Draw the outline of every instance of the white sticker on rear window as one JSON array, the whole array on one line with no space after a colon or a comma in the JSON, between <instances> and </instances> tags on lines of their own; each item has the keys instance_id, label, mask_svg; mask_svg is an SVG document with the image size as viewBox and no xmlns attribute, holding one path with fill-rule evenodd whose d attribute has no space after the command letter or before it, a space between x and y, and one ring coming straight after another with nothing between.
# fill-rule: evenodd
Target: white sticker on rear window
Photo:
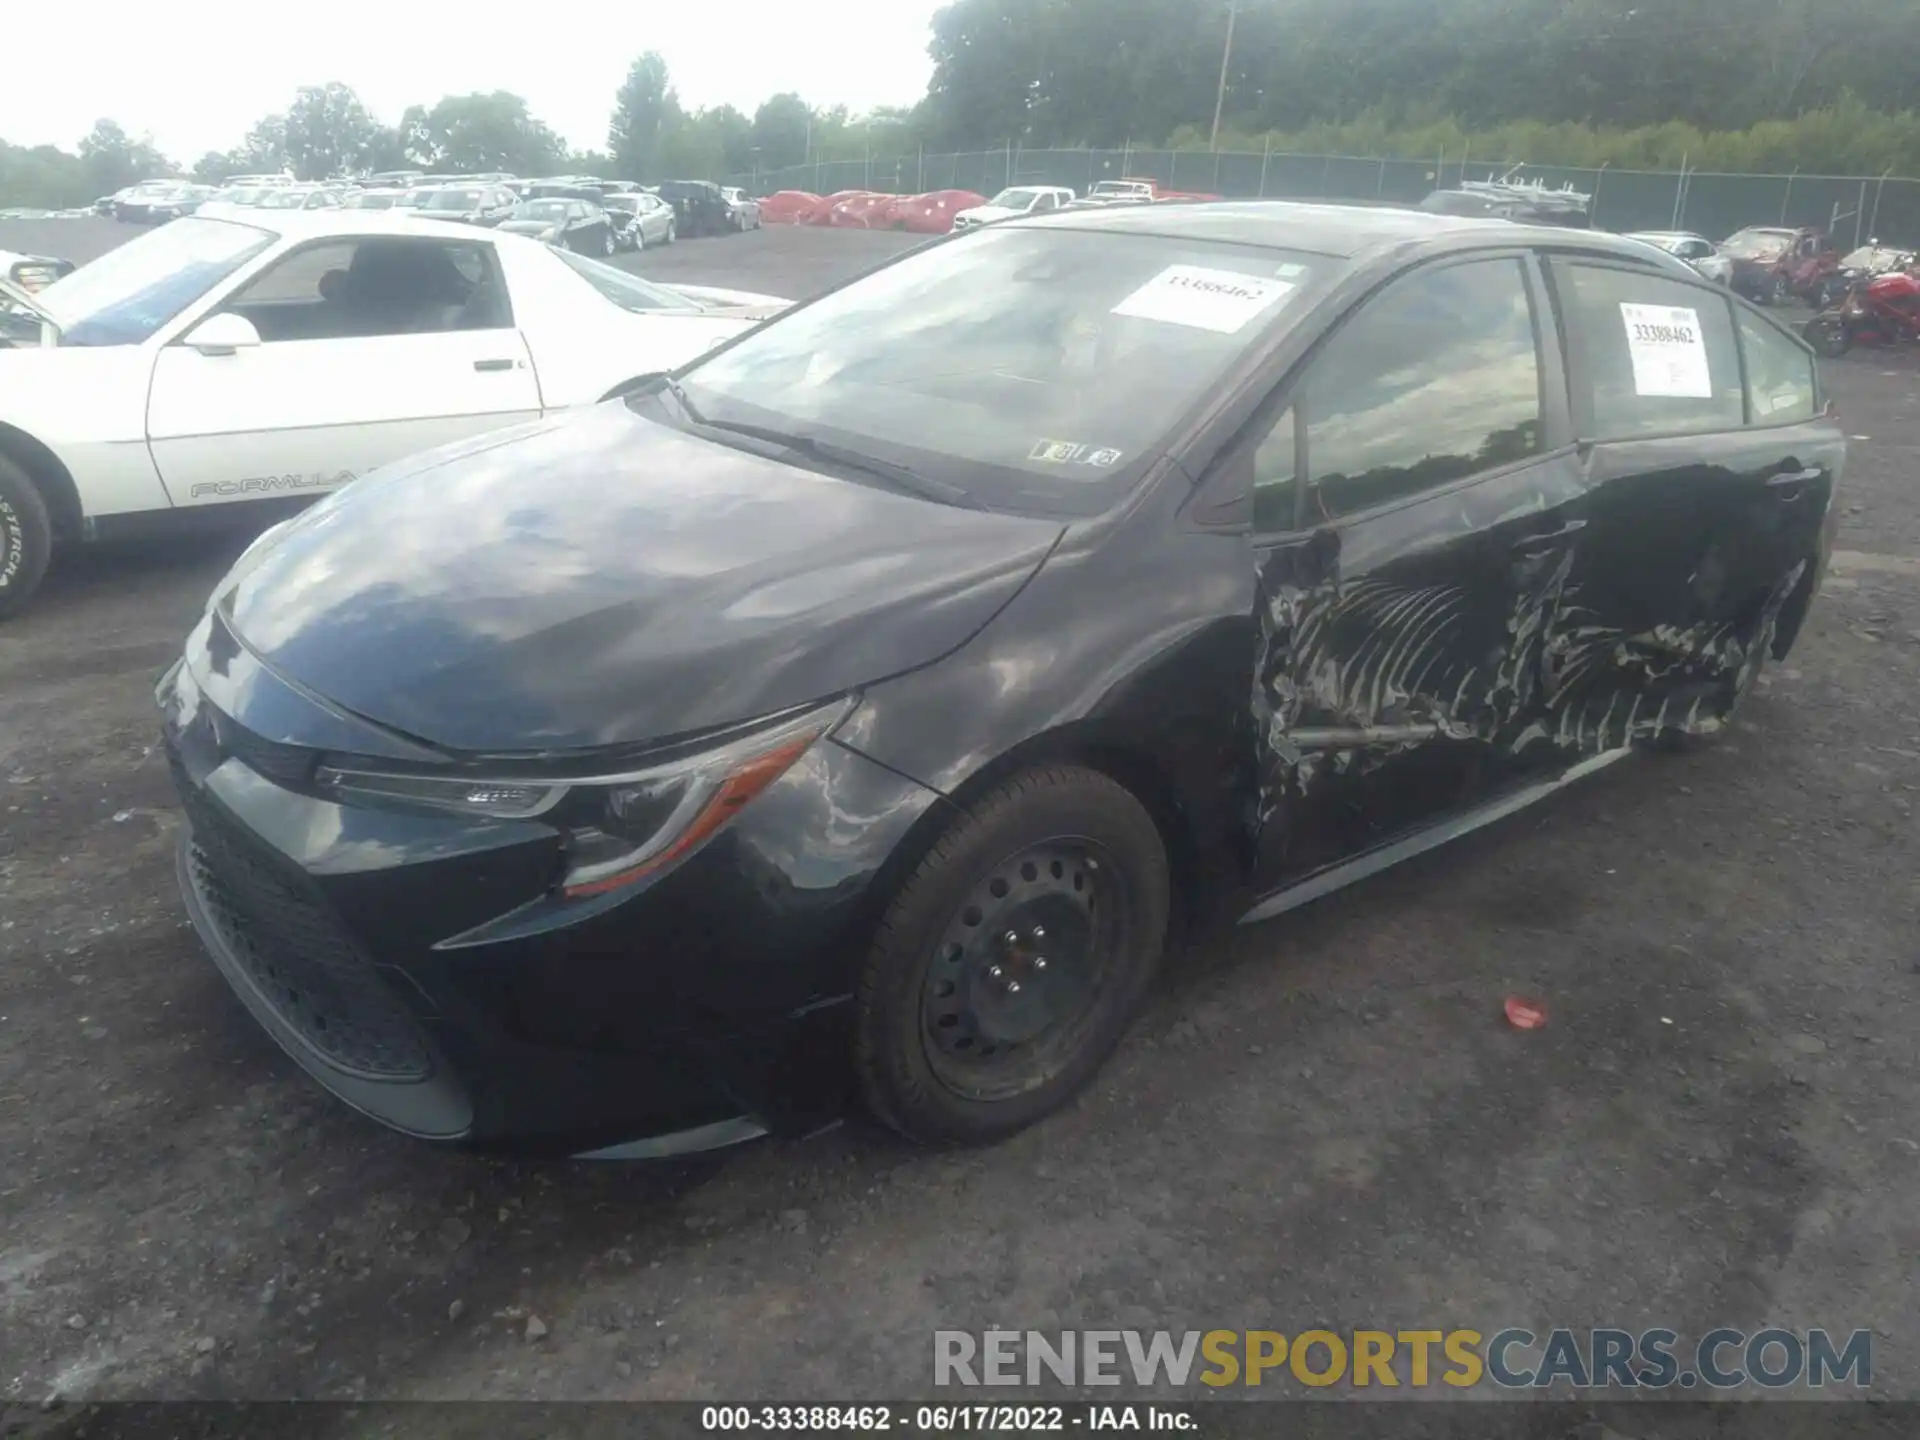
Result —
<instances>
[{"instance_id":1,"label":"white sticker on rear window","mask_svg":"<svg viewBox=\"0 0 1920 1440\"><path fill-rule=\"evenodd\" d=\"M1625 303L1620 305L1628 341L1636 394L1649 397L1711 399L1714 395L1701 323L1695 309Z\"/></svg>"},{"instance_id":2,"label":"white sticker on rear window","mask_svg":"<svg viewBox=\"0 0 1920 1440\"><path fill-rule=\"evenodd\" d=\"M1233 334L1291 294L1298 287L1284 280L1263 278L1238 272L1191 265L1174 265L1165 269L1113 307L1112 314L1186 326L1226 334Z\"/></svg>"}]
</instances>

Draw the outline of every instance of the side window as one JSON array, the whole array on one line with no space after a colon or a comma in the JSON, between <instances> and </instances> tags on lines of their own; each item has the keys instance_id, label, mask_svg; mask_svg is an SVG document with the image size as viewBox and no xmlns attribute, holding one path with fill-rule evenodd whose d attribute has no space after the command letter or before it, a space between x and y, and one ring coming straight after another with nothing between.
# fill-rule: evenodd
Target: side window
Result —
<instances>
[{"instance_id":1,"label":"side window","mask_svg":"<svg viewBox=\"0 0 1920 1440\"><path fill-rule=\"evenodd\" d=\"M1559 268L1578 318L1591 406L1591 440L1738 429L1744 422L1743 393L1729 302L1726 295L1654 274L1575 263Z\"/></svg>"},{"instance_id":2,"label":"side window","mask_svg":"<svg viewBox=\"0 0 1920 1440\"><path fill-rule=\"evenodd\" d=\"M1253 529L1256 534L1282 534L1295 528L1297 521L1296 429L1294 409L1289 407L1261 440L1254 451L1252 481L1252 503Z\"/></svg>"},{"instance_id":3,"label":"side window","mask_svg":"<svg viewBox=\"0 0 1920 1440\"><path fill-rule=\"evenodd\" d=\"M254 279L223 308L252 320L265 343L307 340L347 339L504 328L512 325L510 303L491 244L383 237L319 243L292 253Z\"/></svg>"},{"instance_id":4,"label":"side window","mask_svg":"<svg viewBox=\"0 0 1920 1440\"><path fill-rule=\"evenodd\" d=\"M1753 424L1763 425L1791 423L1813 419L1818 410L1815 362L1807 351L1768 320L1741 309L1736 315L1740 344L1744 356Z\"/></svg>"},{"instance_id":5,"label":"side window","mask_svg":"<svg viewBox=\"0 0 1920 1440\"><path fill-rule=\"evenodd\" d=\"M1539 362L1524 269L1517 259L1496 259L1415 272L1366 303L1312 362L1295 400L1305 422L1307 463L1311 480L1309 516L1330 520L1538 454L1542 440Z\"/></svg>"}]
</instances>

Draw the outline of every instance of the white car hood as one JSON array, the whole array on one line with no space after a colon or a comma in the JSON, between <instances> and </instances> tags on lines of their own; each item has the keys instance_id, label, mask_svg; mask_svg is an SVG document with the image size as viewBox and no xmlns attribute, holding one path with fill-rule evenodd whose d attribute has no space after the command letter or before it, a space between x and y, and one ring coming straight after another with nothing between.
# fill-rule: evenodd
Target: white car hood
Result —
<instances>
[{"instance_id":1,"label":"white car hood","mask_svg":"<svg viewBox=\"0 0 1920 1440\"><path fill-rule=\"evenodd\" d=\"M708 314L725 315L732 318L763 319L790 307L793 302L786 298L763 293L710 286L657 282L663 287L708 307Z\"/></svg>"},{"instance_id":2,"label":"white car hood","mask_svg":"<svg viewBox=\"0 0 1920 1440\"><path fill-rule=\"evenodd\" d=\"M990 223L1022 216L1027 212L1003 206L984 205L963 210L956 213L956 221L963 218L974 223Z\"/></svg>"}]
</instances>

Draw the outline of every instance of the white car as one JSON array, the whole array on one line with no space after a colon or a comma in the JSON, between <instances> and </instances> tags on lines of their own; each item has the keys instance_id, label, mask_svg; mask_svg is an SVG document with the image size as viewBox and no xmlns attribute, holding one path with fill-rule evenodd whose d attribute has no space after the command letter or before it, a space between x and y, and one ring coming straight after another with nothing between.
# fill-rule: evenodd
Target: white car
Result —
<instances>
[{"instance_id":1,"label":"white car","mask_svg":"<svg viewBox=\"0 0 1920 1440\"><path fill-rule=\"evenodd\" d=\"M723 187L721 192L728 206L734 227L741 232L760 228L761 224L759 201L747 196L741 187Z\"/></svg>"},{"instance_id":2,"label":"white car","mask_svg":"<svg viewBox=\"0 0 1920 1440\"><path fill-rule=\"evenodd\" d=\"M1045 213L1066 207L1074 201L1076 192L1066 187L1017 186L1004 189L993 197L987 204L959 211L954 215L953 229L962 230L1027 215Z\"/></svg>"},{"instance_id":3,"label":"white car","mask_svg":"<svg viewBox=\"0 0 1920 1440\"><path fill-rule=\"evenodd\" d=\"M222 217L193 216L147 233L34 293L0 279L0 616L19 608L41 580L52 544L124 532L150 521L205 522L210 507L317 495L406 454L613 396L644 377L682 365L787 305L779 296L665 287L535 240L381 211L245 211Z\"/></svg>"},{"instance_id":4,"label":"white car","mask_svg":"<svg viewBox=\"0 0 1920 1440\"><path fill-rule=\"evenodd\" d=\"M1723 285L1731 283L1733 264L1709 239L1691 232L1656 232L1631 232L1625 237L1652 245L1684 261L1704 278Z\"/></svg>"}]
</instances>

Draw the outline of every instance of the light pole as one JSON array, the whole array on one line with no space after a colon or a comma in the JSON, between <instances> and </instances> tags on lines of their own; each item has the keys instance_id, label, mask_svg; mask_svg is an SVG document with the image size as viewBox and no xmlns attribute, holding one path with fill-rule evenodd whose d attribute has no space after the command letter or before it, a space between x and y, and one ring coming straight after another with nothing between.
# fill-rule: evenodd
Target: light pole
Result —
<instances>
[{"instance_id":1,"label":"light pole","mask_svg":"<svg viewBox=\"0 0 1920 1440\"><path fill-rule=\"evenodd\" d=\"M1226 91L1237 9L1237 0L1230 0L1228 25L1223 51L1209 148L1216 150Z\"/></svg>"}]
</instances>

